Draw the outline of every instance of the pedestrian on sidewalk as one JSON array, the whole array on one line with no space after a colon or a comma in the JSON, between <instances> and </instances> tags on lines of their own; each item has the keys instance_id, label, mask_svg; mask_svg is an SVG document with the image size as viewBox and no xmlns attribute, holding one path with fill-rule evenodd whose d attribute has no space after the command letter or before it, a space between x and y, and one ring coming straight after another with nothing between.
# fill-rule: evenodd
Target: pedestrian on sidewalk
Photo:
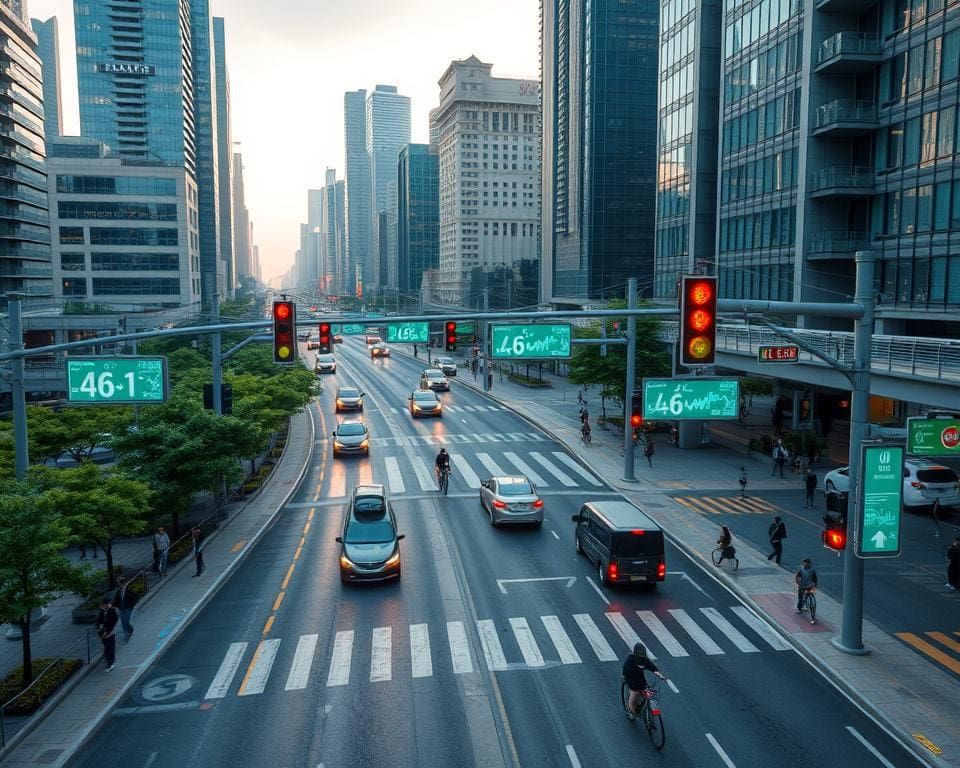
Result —
<instances>
[{"instance_id":1,"label":"pedestrian on sidewalk","mask_svg":"<svg viewBox=\"0 0 960 768\"><path fill-rule=\"evenodd\" d=\"M768 530L768 534L773 550L767 557L768 560L775 560L776 564L780 565L782 554L782 541L787 535L785 525L779 516L775 516L774 521L770 526Z\"/></svg>"},{"instance_id":2,"label":"pedestrian on sidewalk","mask_svg":"<svg viewBox=\"0 0 960 768\"><path fill-rule=\"evenodd\" d=\"M947 572L947 580L946 587L953 590L960 590L960 537L955 537L953 543L947 550L946 554L948 563Z\"/></svg>"},{"instance_id":3,"label":"pedestrian on sidewalk","mask_svg":"<svg viewBox=\"0 0 960 768\"><path fill-rule=\"evenodd\" d=\"M746 471L745 467L740 467L740 474L738 481L740 486L740 498L745 500L745 493L748 483L747 471Z\"/></svg>"},{"instance_id":4,"label":"pedestrian on sidewalk","mask_svg":"<svg viewBox=\"0 0 960 768\"><path fill-rule=\"evenodd\" d=\"M413 343L413 355L416 360L418 357L418 352L417 345Z\"/></svg>"},{"instance_id":5,"label":"pedestrian on sidewalk","mask_svg":"<svg viewBox=\"0 0 960 768\"><path fill-rule=\"evenodd\" d=\"M805 500L805 507L809 508L813 508L814 504L814 497L818 482L817 475L808 467L805 474L804 479L806 497Z\"/></svg>"},{"instance_id":6,"label":"pedestrian on sidewalk","mask_svg":"<svg viewBox=\"0 0 960 768\"><path fill-rule=\"evenodd\" d=\"M158 561L158 571L161 578L165 576L167 566L170 543L169 536L161 525L157 530L154 536L154 547L159 556Z\"/></svg>"},{"instance_id":7,"label":"pedestrian on sidewalk","mask_svg":"<svg viewBox=\"0 0 960 768\"><path fill-rule=\"evenodd\" d=\"M648 461L649 468L652 468L652 457L654 454L654 447L652 441L649 436L645 439L644 454Z\"/></svg>"},{"instance_id":8,"label":"pedestrian on sidewalk","mask_svg":"<svg viewBox=\"0 0 960 768\"><path fill-rule=\"evenodd\" d=\"M194 556L196 567L196 572L194 576L200 576L205 567L203 559L203 548L204 546L202 530L199 526L194 526L191 532L193 543Z\"/></svg>"},{"instance_id":9,"label":"pedestrian on sidewalk","mask_svg":"<svg viewBox=\"0 0 960 768\"><path fill-rule=\"evenodd\" d=\"M127 644L133 635L134 629L131 622L132 611L138 600L138 596L133 589L129 587L129 581L124 577L118 578L118 588L114 596L112 604L119 612L120 623L123 630L123 636L122 644Z\"/></svg>"},{"instance_id":10,"label":"pedestrian on sidewalk","mask_svg":"<svg viewBox=\"0 0 960 768\"><path fill-rule=\"evenodd\" d=\"M773 449L772 453L773 465L773 469L771 476L775 475L778 469L782 479L784 476L784 464L788 457L788 454L782 443L782 440L778 439L776 444Z\"/></svg>"},{"instance_id":11,"label":"pedestrian on sidewalk","mask_svg":"<svg viewBox=\"0 0 960 768\"><path fill-rule=\"evenodd\" d=\"M116 656L116 636L115 631L118 620L118 614L108 597L103 597L96 623L96 630L104 648L104 658L107 672L114 670Z\"/></svg>"}]
</instances>

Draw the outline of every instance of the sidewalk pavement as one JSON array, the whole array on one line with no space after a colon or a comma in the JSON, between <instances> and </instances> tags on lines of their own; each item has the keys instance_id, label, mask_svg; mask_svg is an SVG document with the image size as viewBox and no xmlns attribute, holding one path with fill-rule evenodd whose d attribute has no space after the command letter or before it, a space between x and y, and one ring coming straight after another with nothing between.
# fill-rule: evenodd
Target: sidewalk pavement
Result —
<instances>
[{"instance_id":1,"label":"sidewalk pavement","mask_svg":"<svg viewBox=\"0 0 960 768\"><path fill-rule=\"evenodd\" d=\"M139 603L132 617L134 635L127 645L118 644L116 668L108 673L101 661L102 647L96 635L92 637L93 663L85 666L11 739L0 755L4 768L23 768L37 765L62 766L96 730L117 704L140 680L153 663L213 597L274 522L310 468L314 447L314 423L310 413L305 409L292 417L282 456L259 493L245 504L243 509L208 535L204 547L205 570L200 578L192 578L195 569L192 557L185 558L170 569L160 586L152 588ZM51 636L60 633L61 627L45 625L36 637L41 644L48 642L40 636L52 629ZM84 631L74 625L73 634L80 637ZM59 652L72 641L68 640L53 652Z\"/></svg>"},{"instance_id":2,"label":"sidewalk pavement","mask_svg":"<svg viewBox=\"0 0 960 768\"><path fill-rule=\"evenodd\" d=\"M818 597L816 626L794 614L796 595L792 575L742 540L737 544L740 566L737 571L713 567L710 557L718 533L716 525L670 498L678 490L738 490L739 467L746 465L750 479L747 493L757 490L800 489L802 476L790 472L785 479L769 476L770 460L751 459L713 443L694 450L681 450L668 444L666 436L656 434L652 469L639 448L635 453L636 482L623 482L624 459L618 454L619 439L595 426L590 448L580 442L577 389L554 376L549 377L555 387L531 389L495 376L490 396L557 437L593 471L640 506L663 527L670 541L704 566L705 572L730 587L839 690L892 731L920 758L935 766L960 766L960 683L871 623L863 621L863 639L868 655L852 655L842 652L830 642L839 635L842 605L821 592ZM452 380L481 391L482 380L474 381L468 370ZM599 398L587 394L592 423L599 414Z\"/></svg>"}]
</instances>

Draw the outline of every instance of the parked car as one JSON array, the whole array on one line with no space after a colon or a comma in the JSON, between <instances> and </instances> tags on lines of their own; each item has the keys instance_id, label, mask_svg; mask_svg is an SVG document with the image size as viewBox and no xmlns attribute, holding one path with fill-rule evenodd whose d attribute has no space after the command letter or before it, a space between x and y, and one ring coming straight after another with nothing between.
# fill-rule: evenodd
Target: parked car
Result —
<instances>
[{"instance_id":1,"label":"parked car","mask_svg":"<svg viewBox=\"0 0 960 768\"><path fill-rule=\"evenodd\" d=\"M336 360L333 354L323 354L317 355L314 372L318 374L325 373L335 373L337 367Z\"/></svg>"},{"instance_id":2,"label":"parked car","mask_svg":"<svg viewBox=\"0 0 960 768\"><path fill-rule=\"evenodd\" d=\"M336 392L335 401L335 412L338 413L345 411L363 411L363 401L364 393L353 387L338 387Z\"/></svg>"},{"instance_id":3,"label":"parked car","mask_svg":"<svg viewBox=\"0 0 960 768\"><path fill-rule=\"evenodd\" d=\"M527 477L522 476L496 476L481 481L480 494L480 506L488 512L491 525L496 526L501 523L533 523L538 527L542 524L544 503L533 483Z\"/></svg>"},{"instance_id":4,"label":"parked car","mask_svg":"<svg viewBox=\"0 0 960 768\"><path fill-rule=\"evenodd\" d=\"M433 364L445 375L451 377L457 376L457 365L453 359L449 357L436 357Z\"/></svg>"},{"instance_id":5,"label":"parked car","mask_svg":"<svg viewBox=\"0 0 960 768\"><path fill-rule=\"evenodd\" d=\"M345 512L341 535L335 539L341 545L339 561L341 581L345 583L360 581L382 581L401 578L401 562L399 542L405 535L398 533L396 519L382 485L361 485L354 489L349 506Z\"/></svg>"},{"instance_id":6,"label":"parked car","mask_svg":"<svg viewBox=\"0 0 960 768\"><path fill-rule=\"evenodd\" d=\"M333 442L333 453L334 459L344 454L352 455L356 454L369 455L369 432L365 424L361 421L345 421L340 423L332 434Z\"/></svg>"},{"instance_id":7,"label":"parked car","mask_svg":"<svg viewBox=\"0 0 960 768\"><path fill-rule=\"evenodd\" d=\"M420 388L436 391L449 391L450 387L449 381L441 370L437 368L428 368L421 371Z\"/></svg>"},{"instance_id":8,"label":"parked car","mask_svg":"<svg viewBox=\"0 0 960 768\"><path fill-rule=\"evenodd\" d=\"M955 471L947 467L925 459L907 458L904 463L903 504L905 508L931 506L936 499L941 507L949 507L960 506L960 478ZM824 477L825 491L850 492L849 465L828 472Z\"/></svg>"},{"instance_id":9,"label":"parked car","mask_svg":"<svg viewBox=\"0 0 960 768\"><path fill-rule=\"evenodd\" d=\"M415 418L421 416L442 416L442 406L433 390L419 389L414 391L409 398L411 415Z\"/></svg>"},{"instance_id":10,"label":"parked car","mask_svg":"<svg viewBox=\"0 0 960 768\"><path fill-rule=\"evenodd\" d=\"M382 342L374 344L370 348L371 358L382 357L390 357L390 350L388 346Z\"/></svg>"}]
</instances>

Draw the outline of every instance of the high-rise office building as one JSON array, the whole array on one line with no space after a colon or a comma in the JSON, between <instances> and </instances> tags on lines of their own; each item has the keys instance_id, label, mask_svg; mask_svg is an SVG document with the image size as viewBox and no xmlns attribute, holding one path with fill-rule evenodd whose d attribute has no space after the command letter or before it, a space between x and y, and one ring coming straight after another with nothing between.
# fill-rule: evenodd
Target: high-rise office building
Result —
<instances>
[{"instance_id":1,"label":"high-rise office building","mask_svg":"<svg viewBox=\"0 0 960 768\"><path fill-rule=\"evenodd\" d=\"M395 86L378 84L366 98L366 147L369 158L372 188L372 198L374 257L373 272L375 287L396 289L396 261L397 165L400 149L411 141L411 117L410 98L399 94Z\"/></svg>"},{"instance_id":2,"label":"high-rise office building","mask_svg":"<svg viewBox=\"0 0 960 768\"><path fill-rule=\"evenodd\" d=\"M60 76L59 39L58 21L55 16L44 21L32 18L31 24L38 41L37 52L42 64L43 86L44 126L45 140L49 142L59 136L62 130L63 121Z\"/></svg>"},{"instance_id":3,"label":"high-rise office building","mask_svg":"<svg viewBox=\"0 0 960 768\"><path fill-rule=\"evenodd\" d=\"M367 153L366 118L366 89L344 93L345 168L346 246L345 254L346 266L346 290L361 292L373 279L372 201L370 163ZM363 287L354 285L358 276Z\"/></svg>"},{"instance_id":4,"label":"high-rise office building","mask_svg":"<svg viewBox=\"0 0 960 768\"><path fill-rule=\"evenodd\" d=\"M563 0L541 0L543 153L541 297L546 302L577 304L624 294L626 278L639 277L641 291L648 294L653 271L656 179L658 0L596 0L591 3L574 3Z\"/></svg>"},{"instance_id":5,"label":"high-rise office building","mask_svg":"<svg viewBox=\"0 0 960 768\"><path fill-rule=\"evenodd\" d=\"M44 160L43 110L43 83L41 62L37 54L37 38L31 29L25 4L11 0L0 0L0 37L7 66L0 68L0 184L4 236L0 242L0 308L5 307L7 292L20 292L34 297L49 296L52 291L52 278L47 191L47 172Z\"/></svg>"},{"instance_id":6,"label":"high-rise office building","mask_svg":"<svg viewBox=\"0 0 960 768\"><path fill-rule=\"evenodd\" d=\"M249 218L249 212L245 203L242 155L236 151L233 155L232 193L233 197L234 231L233 229L234 248L237 270L238 286L241 278L250 278L254 273L252 246L250 234L251 224Z\"/></svg>"},{"instance_id":7,"label":"high-rise office building","mask_svg":"<svg viewBox=\"0 0 960 768\"><path fill-rule=\"evenodd\" d=\"M320 291L330 294L336 294L341 292L342 277L343 229L341 222L343 218L342 183L336 180L336 170L327 168L325 175L325 184L321 192L321 206L320 229L321 236L320 263ZM338 200L338 187L340 191Z\"/></svg>"},{"instance_id":8,"label":"high-rise office building","mask_svg":"<svg viewBox=\"0 0 960 768\"><path fill-rule=\"evenodd\" d=\"M431 133L438 137L440 246L437 291L439 302L456 306L476 305L478 297L471 292L471 272L507 268L537 259L539 220L538 191L540 184L540 128L539 85L536 81L492 77L492 66L473 57L452 62L439 81L441 95L439 108L432 113Z\"/></svg>"},{"instance_id":9,"label":"high-rise office building","mask_svg":"<svg viewBox=\"0 0 960 768\"><path fill-rule=\"evenodd\" d=\"M398 204L397 227L398 267L398 290L403 294L418 293L421 287L422 275L425 270L438 268L439 262L439 161L436 146L420 144L410 144L401 149L398 167Z\"/></svg>"},{"instance_id":10,"label":"high-rise office building","mask_svg":"<svg viewBox=\"0 0 960 768\"><path fill-rule=\"evenodd\" d=\"M225 278L226 294L229 298L234 298L237 282L237 275L233 241L232 134L230 107L230 83L226 60L226 49L224 19L220 17L213 17L216 107L216 134L220 229L220 246Z\"/></svg>"}]
</instances>

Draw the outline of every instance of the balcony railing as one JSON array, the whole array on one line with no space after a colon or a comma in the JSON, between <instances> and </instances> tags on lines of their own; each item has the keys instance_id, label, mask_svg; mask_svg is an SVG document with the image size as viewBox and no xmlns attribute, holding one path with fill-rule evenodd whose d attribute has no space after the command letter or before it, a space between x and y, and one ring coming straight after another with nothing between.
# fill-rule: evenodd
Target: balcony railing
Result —
<instances>
[{"instance_id":1,"label":"balcony railing","mask_svg":"<svg viewBox=\"0 0 960 768\"><path fill-rule=\"evenodd\" d=\"M877 109L875 103L866 101L842 100L836 100L819 106L816 111L816 128L822 128L841 123L875 123L877 119Z\"/></svg>"},{"instance_id":2,"label":"balcony railing","mask_svg":"<svg viewBox=\"0 0 960 768\"><path fill-rule=\"evenodd\" d=\"M846 190L869 192L874 186L874 172L872 168L859 166L830 166L815 171L810 178L810 193L828 193L832 190L841 195Z\"/></svg>"},{"instance_id":3,"label":"balcony railing","mask_svg":"<svg viewBox=\"0 0 960 768\"><path fill-rule=\"evenodd\" d=\"M827 38L821 43L818 53L818 64L821 64L835 57L845 55L879 55L881 51L881 44L880 35L876 33L856 32L839 32Z\"/></svg>"},{"instance_id":4,"label":"balcony railing","mask_svg":"<svg viewBox=\"0 0 960 768\"><path fill-rule=\"evenodd\" d=\"M845 254L852 258L856 251L869 249L870 239L867 232L847 231L828 231L812 233L808 245L808 255L825 256L832 254Z\"/></svg>"}]
</instances>

